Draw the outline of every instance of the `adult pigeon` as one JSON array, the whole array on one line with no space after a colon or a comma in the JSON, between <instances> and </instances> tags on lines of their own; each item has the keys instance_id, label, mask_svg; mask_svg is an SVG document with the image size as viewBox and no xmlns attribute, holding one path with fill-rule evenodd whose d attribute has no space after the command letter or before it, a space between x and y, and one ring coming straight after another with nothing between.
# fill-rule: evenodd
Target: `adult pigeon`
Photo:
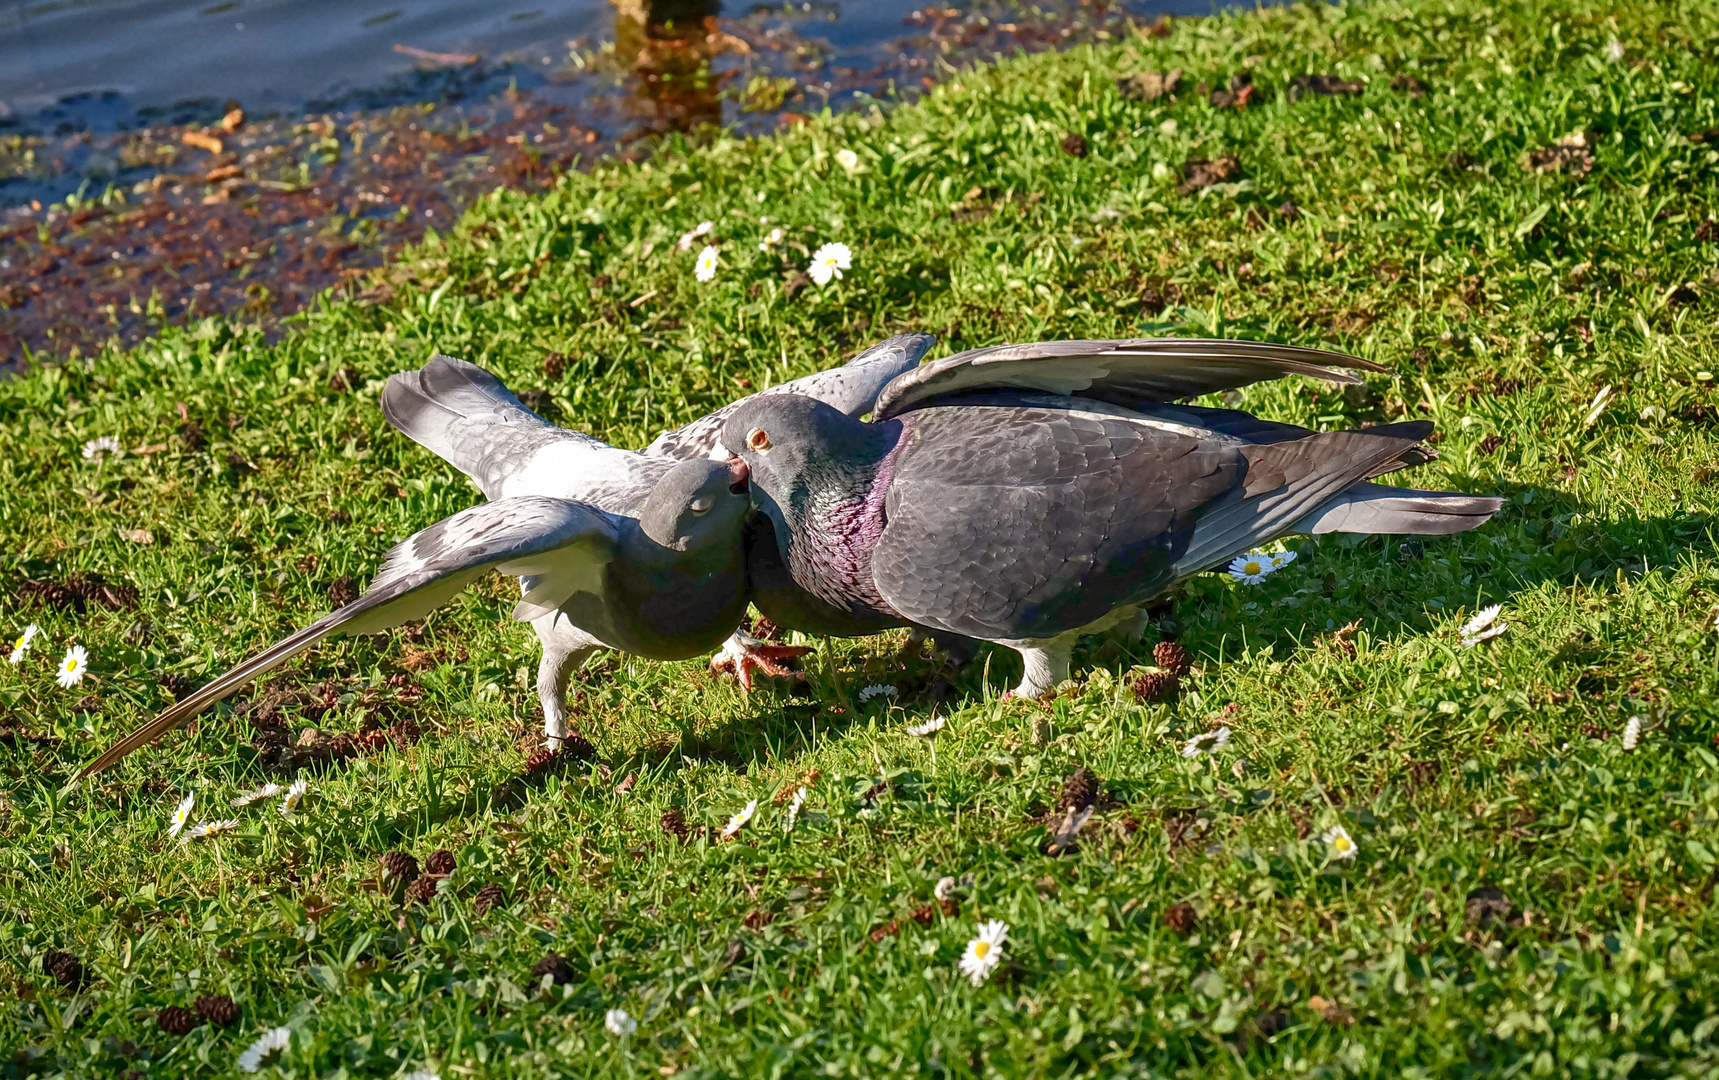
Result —
<instances>
[{"instance_id":1,"label":"adult pigeon","mask_svg":"<svg viewBox=\"0 0 1719 1080\"><path fill-rule=\"evenodd\" d=\"M489 569L520 577L525 590L513 616L540 626L574 622L596 643L659 659L681 659L712 650L733 628L747 605L740 535L750 511L743 466L698 459L673 464L657 477L636 516L621 516L584 502L537 495L507 496L463 510L407 538L388 552L381 568L365 595L265 649L122 738L79 774L79 779L97 773L263 674L332 635L374 633L427 615Z\"/></svg>"},{"instance_id":2,"label":"adult pigeon","mask_svg":"<svg viewBox=\"0 0 1719 1080\"><path fill-rule=\"evenodd\" d=\"M1354 384L1354 372L1387 370L1367 361L1325 351L1246 341L1143 339L1008 345L956 354L896 377L880 393L868 423L804 398L754 399L731 410L722 439L750 468L753 500L773 522L783 564L794 582L825 605L854 619L889 618L1004 645L1021 653L1026 671L1014 693L1036 697L1066 678L1075 640L1134 616L1138 605L1178 581L1288 533L1345 532L1443 534L1475 528L1498 510L1499 499L1380 486L1370 478L1431 459L1426 421L1323 434L1229 410L1170 404L1179 399L1295 374Z\"/></svg>"},{"instance_id":3,"label":"adult pigeon","mask_svg":"<svg viewBox=\"0 0 1719 1080\"><path fill-rule=\"evenodd\" d=\"M936 339L925 334L905 334L878 343L843 365L768 388L658 437L640 452L617 448L586 434L558 427L529 410L492 373L463 361L437 355L421 369L391 376L380 398L384 415L395 428L459 469L491 500L530 495L582 501L614 514L628 514L644 499L652 484L679 460L730 458L719 442L727 416L746 402L778 396L806 396L854 418L870 412L882 387L915 367ZM533 622L543 645L537 684L549 746L556 747L566 732L565 692L568 678L603 641L578 621L547 615ZM712 667L729 668L748 687L752 669L786 675L781 662L804 653L805 648L771 645L740 633L733 627ZM767 521L755 515L745 546L748 551L773 552L776 546ZM766 565L760 569L771 596L793 587Z\"/></svg>"}]
</instances>

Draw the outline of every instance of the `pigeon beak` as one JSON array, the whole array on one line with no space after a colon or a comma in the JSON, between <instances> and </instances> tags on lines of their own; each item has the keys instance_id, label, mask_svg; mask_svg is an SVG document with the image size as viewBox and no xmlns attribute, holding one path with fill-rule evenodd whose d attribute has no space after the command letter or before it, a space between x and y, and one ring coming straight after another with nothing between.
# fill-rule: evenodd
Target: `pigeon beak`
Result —
<instances>
[{"instance_id":1,"label":"pigeon beak","mask_svg":"<svg viewBox=\"0 0 1719 1080\"><path fill-rule=\"evenodd\" d=\"M748 465L737 456L727 460L731 481L729 490L734 494L743 495L748 493L748 485L750 470Z\"/></svg>"}]
</instances>

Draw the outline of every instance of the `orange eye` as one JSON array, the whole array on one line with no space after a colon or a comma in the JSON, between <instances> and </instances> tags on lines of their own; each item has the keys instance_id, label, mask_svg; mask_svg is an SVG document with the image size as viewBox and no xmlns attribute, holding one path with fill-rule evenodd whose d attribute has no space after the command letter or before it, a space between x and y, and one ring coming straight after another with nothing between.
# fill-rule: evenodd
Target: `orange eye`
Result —
<instances>
[{"instance_id":1,"label":"orange eye","mask_svg":"<svg viewBox=\"0 0 1719 1080\"><path fill-rule=\"evenodd\" d=\"M764 430L755 428L750 431L747 437L747 442L750 448L758 453L768 450L772 445L770 438Z\"/></svg>"}]
</instances>

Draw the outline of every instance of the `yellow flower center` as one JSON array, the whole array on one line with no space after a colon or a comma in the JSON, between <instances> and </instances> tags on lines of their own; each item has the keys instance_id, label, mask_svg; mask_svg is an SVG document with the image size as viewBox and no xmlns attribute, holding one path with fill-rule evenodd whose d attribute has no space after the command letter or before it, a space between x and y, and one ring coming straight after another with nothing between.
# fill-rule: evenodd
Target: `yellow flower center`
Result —
<instances>
[{"instance_id":1,"label":"yellow flower center","mask_svg":"<svg viewBox=\"0 0 1719 1080\"><path fill-rule=\"evenodd\" d=\"M64 669L68 672L75 671L77 667L77 661L74 659L69 659L64 662Z\"/></svg>"},{"instance_id":2,"label":"yellow flower center","mask_svg":"<svg viewBox=\"0 0 1719 1080\"><path fill-rule=\"evenodd\" d=\"M1353 846L1352 842L1348 837L1342 836L1336 837L1335 845L1339 851L1349 851Z\"/></svg>"},{"instance_id":3,"label":"yellow flower center","mask_svg":"<svg viewBox=\"0 0 1719 1080\"><path fill-rule=\"evenodd\" d=\"M974 954L976 958L982 959L987 956L991 948L990 942L979 940L974 945Z\"/></svg>"},{"instance_id":4,"label":"yellow flower center","mask_svg":"<svg viewBox=\"0 0 1719 1080\"><path fill-rule=\"evenodd\" d=\"M1260 563L1255 562L1250 562L1244 565L1244 573L1251 575L1260 573L1262 568Z\"/></svg>"}]
</instances>

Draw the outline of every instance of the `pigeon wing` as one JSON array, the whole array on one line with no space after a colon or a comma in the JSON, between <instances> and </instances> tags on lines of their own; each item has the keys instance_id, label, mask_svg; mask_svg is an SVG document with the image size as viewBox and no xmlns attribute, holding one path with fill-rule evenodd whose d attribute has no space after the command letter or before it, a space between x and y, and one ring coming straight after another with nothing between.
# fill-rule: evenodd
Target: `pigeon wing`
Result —
<instances>
[{"instance_id":1,"label":"pigeon wing","mask_svg":"<svg viewBox=\"0 0 1719 1080\"><path fill-rule=\"evenodd\" d=\"M919 366L893 379L879 394L874 411L875 419L884 420L931 399L973 390L1011 388L1090 397L1131 408L1145 402L1166 402L1298 374L1340 383L1360 383L1353 371L1384 372L1389 369L1367 360L1328 351L1272 343L1235 340L1160 338L1148 339L1057 341L997 346L963 352Z\"/></svg>"},{"instance_id":2,"label":"pigeon wing","mask_svg":"<svg viewBox=\"0 0 1719 1080\"><path fill-rule=\"evenodd\" d=\"M895 378L913 370L937 339L930 335L917 333L894 336L865 350L843 366L782 383L735 402L685 426L662 434L641 452L647 456L686 459L701 457L724 460L731 456L721 444L720 435L729 414L757 397L780 394L794 394L818 399L856 419L873 410L880 392Z\"/></svg>"},{"instance_id":3,"label":"pigeon wing","mask_svg":"<svg viewBox=\"0 0 1719 1080\"><path fill-rule=\"evenodd\" d=\"M388 552L381 569L364 596L318 620L250 658L119 740L79 774L78 780L99 772L252 681L331 635L374 633L421 617L445 603L489 569L534 579L536 586L520 607L559 604L578 591L601 592L605 567L616 556L617 528L611 517L586 504L542 497L500 499L459 512L407 538Z\"/></svg>"}]
</instances>

